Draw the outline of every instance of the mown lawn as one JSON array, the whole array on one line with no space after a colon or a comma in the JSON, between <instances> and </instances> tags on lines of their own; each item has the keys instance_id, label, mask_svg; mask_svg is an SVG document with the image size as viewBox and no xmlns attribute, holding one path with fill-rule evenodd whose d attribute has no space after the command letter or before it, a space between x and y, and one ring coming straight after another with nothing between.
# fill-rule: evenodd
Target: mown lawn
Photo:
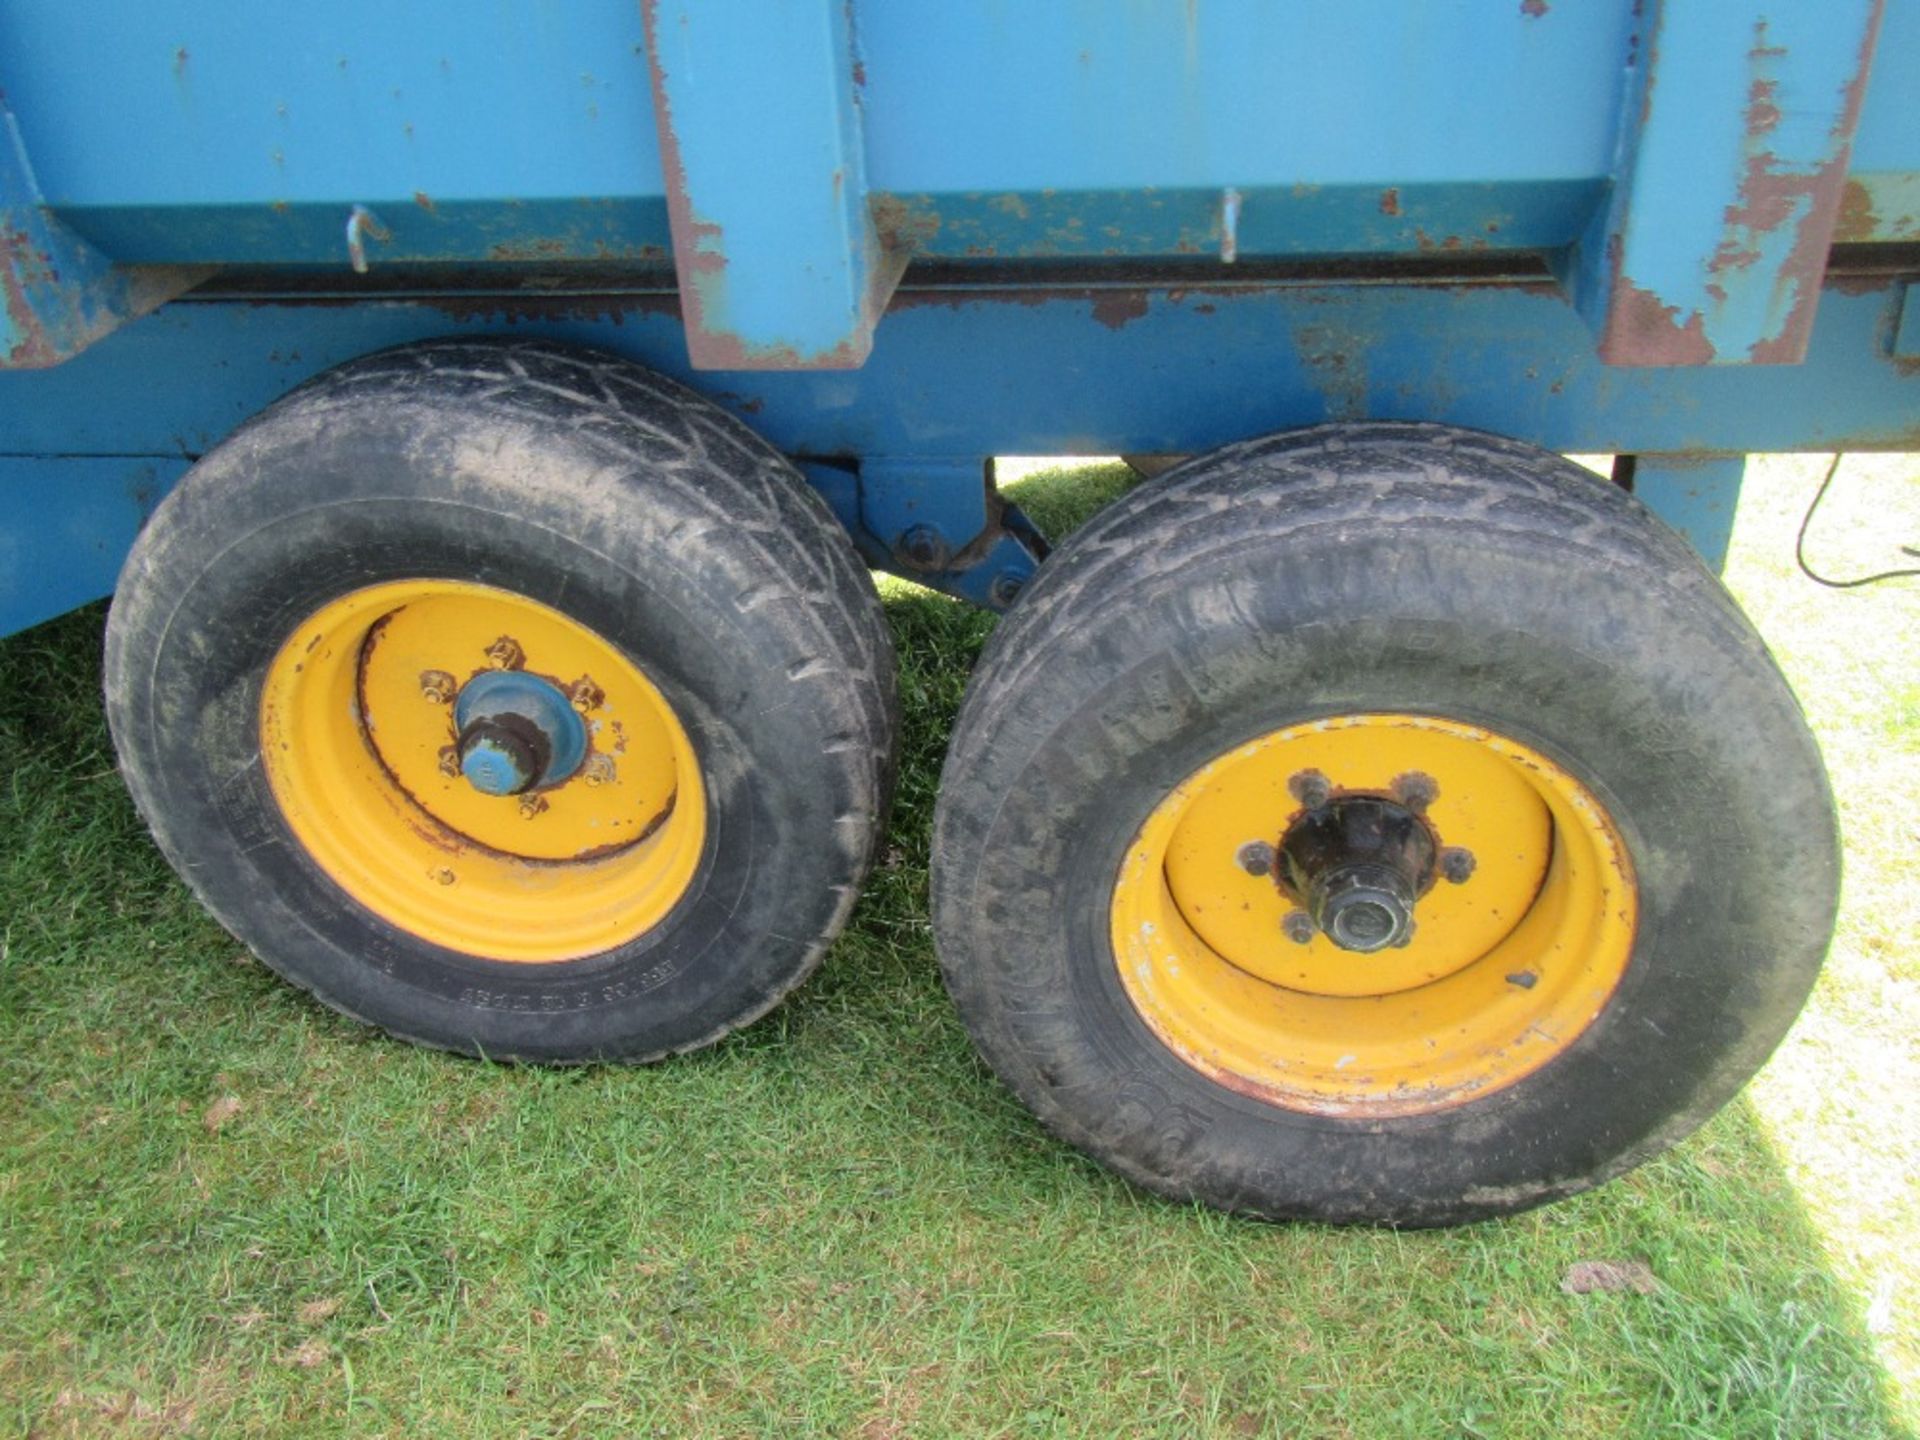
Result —
<instances>
[{"instance_id":1,"label":"mown lawn","mask_svg":"<svg viewBox=\"0 0 1920 1440\"><path fill-rule=\"evenodd\" d=\"M1250 1224L1148 1200L1048 1139L974 1059L939 985L927 924L925 855L944 736L989 620L904 585L888 588L908 702L904 777L888 859L821 975L775 1016L708 1053L645 1070L512 1070L416 1051L347 1024L277 983L195 907L149 845L113 770L96 688L102 612L94 609L0 643L0 1433L65 1434L1080 1436L1911 1436L1920 1417L1920 949L1920 584L1826 592L1792 573L1791 535L1822 466L1809 458L1760 463L1743 507L1730 577L1799 686L1833 769L1847 840L1846 908L1828 972L1806 1017L1749 1094L1677 1152L1601 1192L1508 1222L1431 1235ZM1920 457L1850 461L1812 548L1834 570L1865 566L1920 538ZM1022 498L1057 532L1125 480L1113 466L1028 479ZM1655 1292L1565 1294L1567 1267L1592 1259L1645 1261Z\"/></svg>"}]
</instances>

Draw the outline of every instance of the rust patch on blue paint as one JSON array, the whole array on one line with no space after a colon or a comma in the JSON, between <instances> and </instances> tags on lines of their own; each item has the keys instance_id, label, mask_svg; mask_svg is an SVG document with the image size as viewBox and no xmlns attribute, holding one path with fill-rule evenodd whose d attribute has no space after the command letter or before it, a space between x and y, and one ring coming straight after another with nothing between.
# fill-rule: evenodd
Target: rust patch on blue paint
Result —
<instances>
[{"instance_id":1,"label":"rust patch on blue paint","mask_svg":"<svg viewBox=\"0 0 1920 1440\"><path fill-rule=\"evenodd\" d=\"M1723 211L1721 239L1705 262L1700 291L1715 307L1730 302L1736 275L1768 262L1767 242L1778 235L1790 236L1786 253L1771 275L1764 336L1748 345L1742 361L1755 364L1794 364L1805 358L1832 241L1878 225L1864 188L1847 181L1848 160L1883 11L1883 0L1876 0L1824 154L1815 164L1785 162L1766 142L1783 120L1778 79L1760 72L1762 65L1786 57L1786 48L1770 42L1766 19L1756 20L1747 60L1754 71L1743 114L1745 155L1734 201ZM1623 272L1618 231L1607 243L1607 273L1612 286L1598 349L1606 363L1633 365L1705 365L1720 358L1702 307L1676 303ZM1641 121L1646 124L1658 75L1657 64L1642 90Z\"/></svg>"},{"instance_id":2,"label":"rust patch on blue paint","mask_svg":"<svg viewBox=\"0 0 1920 1440\"><path fill-rule=\"evenodd\" d=\"M1804 203L1792 246L1775 280L1776 295L1790 287L1791 300L1776 332L1752 346L1749 359L1756 364L1797 363L1804 359L1810 338L1828 252L1840 215L1850 152L1884 7L1876 2L1838 115L1829 133L1833 144L1828 158L1810 174L1780 173L1771 154L1762 151L1750 157L1738 208L1728 211L1727 222L1764 232L1789 224ZM1749 101L1749 136L1767 133L1781 120L1771 82L1756 81ZM1757 23L1754 58L1779 52L1765 48L1765 21Z\"/></svg>"},{"instance_id":3,"label":"rust patch on blue paint","mask_svg":"<svg viewBox=\"0 0 1920 1440\"><path fill-rule=\"evenodd\" d=\"M50 287L56 284L59 276L50 269L49 256L36 248L27 232L10 226L0 229L0 291L4 291L4 308L10 329L20 337L8 350L6 368L47 368L62 358L49 340L46 326L35 310L28 293L28 286Z\"/></svg>"},{"instance_id":4,"label":"rust patch on blue paint","mask_svg":"<svg viewBox=\"0 0 1920 1440\"><path fill-rule=\"evenodd\" d=\"M883 194L871 197L869 206L878 236L888 249L908 253L922 249L938 235L943 221L930 198Z\"/></svg>"},{"instance_id":5,"label":"rust patch on blue paint","mask_svg":"<svg viewBox=\"0 0 1920 1440\"><path fill-rule=\"evenodd\" d=\"M1129 323L1145 316L1149 308L1148 296L1143 291L1114 291L1099 295L1092 303L1093 318L1111 330L1119 330Z\"/></svg>"},{"instance_id":6,"label":"rust patch on blue paint","mask_svg":"<svg viewBox=\"0 0 1920 1440\"><path fill-rule=\"evenodd\" d=\"M1652 366L1698 366L1713 363L1715 348L1705 333L1704 316L1696 308L1680 319L1680 307L1664 303L1661 297L1624 276L1615 276L1613 301L1599 348L1600 357L1607 363Z\"/></svg>"},{"instance_id":7,"label":"rust patch on blue paint","mask_svg":"<svg viewBox=\"0 0 1920 1440\"><path fill-rule=\"evenodd\" d=\"M1877 238L1881 227L1881 218L1876 211L1872 194L1864 183L1849 178L1844 185L1834 239L1840 242L1862 242Z\"/></svg>"}]
</instances>

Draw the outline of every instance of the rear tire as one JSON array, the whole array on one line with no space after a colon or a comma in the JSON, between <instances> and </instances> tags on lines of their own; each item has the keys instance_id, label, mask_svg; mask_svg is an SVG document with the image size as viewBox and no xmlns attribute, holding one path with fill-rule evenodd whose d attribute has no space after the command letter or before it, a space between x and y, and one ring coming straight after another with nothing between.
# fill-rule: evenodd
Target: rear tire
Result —
<instances>
[{"instance_id":1,"label":"rear tire","mask_svg":"<svg viewBox=\"0 0 1920 1440\"><path fill-rule=\"evenodd\" d=\"M318 377L208 453L160 508L128 559L109 622L105 691L124 776L161 849L210 910L272 968L335 1008L413 1041L501 1058L644 1060L705 1045L765 1012L811 971L847 917L877 845L892 780L896 710L892 649L877 599L844 531L785 459L709 401L622 359L553 345L436 342L378 354ZM521 796L477 793L459 773L454 696L491 668L522 671L534 689L560 698L551 721L589 747Z\"/></svg>"},{"instance_id":2,"label":"rear tire","mask_svg":"<svg viewBox=\"0 0 1920 1440\"><path fill-rule=\"evenodd\" d=\"M1814 981L1833 923L1839 860L1825 772L1791 693L1750 625L1692 551L1627 495L1554 455L1495 438L1431 425L1361 424L1272 436L1204 456L1126 496L1060 548L987 648L954 729L935 828L933 922L948 986L979 1048L1008 1085L1060 1136L1156 1193L1255 1215L1416 1226L1457 1223L1521 1210L1601 1183L1677 1142L1733 1096L1783 1037ZM1290 936L1307 899L1275 877L1273 850L1325 796L1296 784L1318 753L1333 787L1418 810L1443 846L1472 829L1482 868L1457 887L1429 873L1406 949L1369 954ZM1405 775L1458 763L1428 810Z\"/></svg>"}]
</instances>

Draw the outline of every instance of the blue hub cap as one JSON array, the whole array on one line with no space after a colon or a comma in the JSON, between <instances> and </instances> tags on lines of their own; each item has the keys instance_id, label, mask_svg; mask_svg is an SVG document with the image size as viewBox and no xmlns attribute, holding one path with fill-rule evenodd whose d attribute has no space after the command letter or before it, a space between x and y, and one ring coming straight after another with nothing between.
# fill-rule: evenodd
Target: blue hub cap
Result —
<instances>
[{"instance_id":1,"label":"blue hub cap","mask_svg":"<svg viewBox=\"0 0 1920 1440\"><path fill-rule=\"evenodd\" d=\"M463 687L453 708L461 773L479 792L504 797L566 780L582 766L587 748L587 728L562 691L550 682L520 671L494 671L476 677Z\"/></svg>"}]
</instances>

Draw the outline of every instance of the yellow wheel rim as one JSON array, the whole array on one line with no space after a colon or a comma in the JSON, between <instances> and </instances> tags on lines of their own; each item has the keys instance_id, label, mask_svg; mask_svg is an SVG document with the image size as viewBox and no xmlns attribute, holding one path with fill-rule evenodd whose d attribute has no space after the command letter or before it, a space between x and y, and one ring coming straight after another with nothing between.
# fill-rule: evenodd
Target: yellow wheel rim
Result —
<instances>
[{"instance_id":1,"label":"yellow wheel rim","mask_svg":"<svg viewBox=\"0 0 1920 1440\"><path fill-rule=\"evenodd\" d=\"M552 608L504 590L463 582L419 579L368 587L330 602L296 628L267 668L260 706L261 753L272 791L294 835L324 872L374 915L427 942L480 958L552 963L599 953L627 943L661 921L687 891L700 861L707 806L692 743L669 703L634 663L605 639ZM568 778L520 796L482 794L452 765L454 693L474 677L501 668L523 669L568 693L588 735L586 762Z\"/></svg>"},{"instance_id":2,"label":"yellow wheel rim","mask_svg":"<svg viewBox=\"0 0 1920 1440\"><path fill-rule=\"evenodd\" d=\"M1186 1063L1233 1089L1287 1108L1333 1115L1390 1116L1440 1110L1512 1085L1572 1045L1600 1012L1628 967L1636 927L1637 891L1626 850L1606 811L1580 782L1528 746L1482 728L1417 715L1366 713L1275 730L1214 760L1177 787L1144 823L1123 859L1111 908L1111 940L1122 984L1143 1020ZM1438 876L1416 902L1414 933L1405 947L1355 954L1316 932L1303 944L1288 936L1303 901L1277 874L1250 874L1243 853L1251 841L1276 846L1305 809L1289 784L1315 772L1343 793L1392 795L1407 775L1426 777L1436 790L1423 816L1437 845L1470 853L1473 870L1460 884Z\"/></svg>"}]
</instances>

